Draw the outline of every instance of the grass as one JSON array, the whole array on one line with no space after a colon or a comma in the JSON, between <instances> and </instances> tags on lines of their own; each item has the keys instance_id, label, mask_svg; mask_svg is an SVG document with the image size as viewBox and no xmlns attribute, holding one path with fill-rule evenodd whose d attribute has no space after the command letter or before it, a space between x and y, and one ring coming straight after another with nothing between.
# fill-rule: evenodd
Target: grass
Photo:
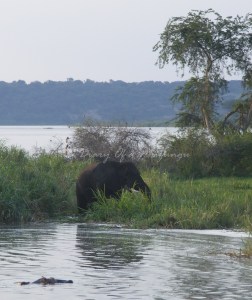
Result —
<instances>
[{"instance_id":1,"label":"grass","mask_svg":"<svg viewBox=\"0 0 252 300\"><path fill-rule=\"evenodd\" d=\"M252 223L252 179L232 178L212 178L192 180L176 180L169 178L168 174L153 170L142 175L152 190L152 201L150 202L140 193L135 194L125 192L119 202L113 199L106 200L99 194L100 201L93 206L87 215L87 220L123 223L136 227L149 228L156 227L192 229L241 228L249 228Z\"/></svg>"},{"instance_id":2,"label":"grass","mask_svg":"<svg viewBox=\"0 0 252 300\"><path fill-rule=\"evenodd\" d=\"M141 193L124 192L120 200L106 199L100 192L98 196L99 201L90 208L84 217L78 219L84 221L120 223L139 228L159 228L157 227L192 229L237 228L252 231L252 178L209 178L193 180L178 180L170 178L167 173L163 173L155 169L149 169L141 174L153 193L151 202ZM63 156L42 154L37 157L28 156L24 151L14 148L7 148L0 144L0 223L21 222L59 218L76 215L77 213L75 191L75 182L80 171L87 162L68 161Z\"/></svg>"},{"instance_id":3,"label":"grass","mask_svg":"<svg viewBox=\"0 0 252 300\"><path fill-rule=\"evenodd\" d=\"M15 148L8 148L0 144L0 223L23 222L46 219L64 215L72 214L76 212L76 207L74 191L74 185L75 179L80 168L74 162L68 163L63 156L42 154L38 157L33 157L29 156L22 150Z\"/></svg>"},{"instance_id":4,"label":"grass","mask_svg":"<svg viewBox=\"0 0 252 300\"><path fill-rule=\"evenodd\" d=\"M224 253L231 258L244 259L250 259L252 256L252 242L251 238L250 238L243 241L243 245L242 248L239 249L239 251L234 251Z\"/></svg>"}]
</instances>

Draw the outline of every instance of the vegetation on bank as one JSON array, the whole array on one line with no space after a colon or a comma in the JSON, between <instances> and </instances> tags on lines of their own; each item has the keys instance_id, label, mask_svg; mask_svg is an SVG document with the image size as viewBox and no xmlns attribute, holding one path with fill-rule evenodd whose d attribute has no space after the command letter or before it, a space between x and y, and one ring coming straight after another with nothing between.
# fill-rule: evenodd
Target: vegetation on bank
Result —
<instances>
[{"instance_id":1,"label":"vegetation on bank","mask_svg":"<svg viewBox=\"0 0 252 300\"><path fill-rule=\"evenodd\" d=\"M166 228L173 228L194 229L251 228L252 222L252 178L212 178L192 180L184 179L180 180L171 178L165 173L161 173L155 169L142 175L151 188L153 197L151 202L140 193L131 193L125 192L119 202L113 199L106 200L100 194L100 201L93 206L88 212L87 216L87 220L121 223L124 223L134 227L149 228L165 227Z\"/></svg>"},{"instance_id":2,"label":"vegetation on bank","mask_svg":"<svg viewBox=\"0 0 252 300\"><path fill-rule=\"evenodd\" d=\"M44 153L34 156L29 156L22 150L0 146L0 222L27 221L71 215L76 213L76 208L74 188L76 179L80 171L90 158L94 160L111 159L137 162L142 169L144 179L149 185L153 195L151 203L140 193L123 193L121 200L106 199L98 192L98 201L87 212L83 219L92 221L117 222L139 227L204 228L248 228L251 232L252 188L252 64L251 57L252 41L251 37L252 15L248 14L244 17L237 16L224 18L213 10L192 11L185 17L175 17L170 19L153 50L159 53L157 64L162 67L171 62L183 71L187 67L193 76L173 95L172 99L181 109L177 115L176 124L184 130L177 136L166 135L159 140L159 147L153 147L149 135L138 129L125 126L111 126L92 122L76 129L74 139L70 141L67 150L71 151L72 157L65 157L57 152L53 155ZM240 72L246 93L236 100L233 107L223 119L216 116L227 87L226 74L232 75ZM134 100L134 106L141 113L147 114L141 107L148 107ZM67 84L72 88L79 88L83 83L70 80ZM128 113L124 108L124 99L118 103L121 112ZM120 91L127 86L122 82L115 82ZM154 83L153 89L167 86L162 83ZM91 96L89 105L84 108L93 110L93 100ZM93 82L86 80L85 85L88 89L93 86ZM25 82L17 82L17 87L26 88ZM148 111L153 115L154 101ZM41 87L41 83L32 83L32 87ZM45 86L52 87L52 82L47 82ZM125 119L120 115L116 114L119 119ZM95 94L100 92L95 88Z\"/></svg>"},{"instance_id":3,"label":"vegetation on bank","mask_svg":"<svg viewBox=\"0 0 252 300\"><path fill-rule=\"evenodd\" d=\"M79 170L75 162L68 163L63 156L57 155L51 155L43 153L37 156L29 156L25 151L13 147L8 148L2 144L0 148L0 223L19 222L23 222L39 220L75 213L76 209L74 193L72 187Z\"/></svg>"},{"instance_id":4,"label":"vegetation on bank","mask_svg":"<svg viewBox=\"0 0 252 300\"><path fill-rule=\"evenodd\" d=\"M145 228L150 227L155 228L159 227L172 228L192 228L196 229L211 228L243 228L252 229L252 178L229 177L190 179L179 179L173 178L166 172L155 167L145 169L142 173L144 179L150 187L152 192L152 199L151 203L142 193L123 193L121 200L105 199L102 195L98 195L99 201L88 210L85 216L79 217L79 221L109 222L126 224L130 226ZM33 221L77 215L75 192L75 181L80 171L88 162L73 160L67 160L64 156L56 154L52 155L43 153L36 156L29 156L22 150L15 148L8 148L1 144L0 151L0 223L22 222Z\"/></svg>"},{"instance_id":5,"label":"vegetation on bank","mask_svg":"<svg viewBox=\"0 0 252 300\"><path fill-rule=\"evenodd\" d=\"M252 177L252 136L251 132L246 132L242 134L238 132L226 132L225 134L221 134L217 129L210 135L205 129L192 129L194 128L181 131L179 135L164 135L160 141L163 151L163 156L160 160L159 167L163 169L174 177L179 178L193 178L216 177L226 177L235 176Z\"/></svg>"}]
</instances>

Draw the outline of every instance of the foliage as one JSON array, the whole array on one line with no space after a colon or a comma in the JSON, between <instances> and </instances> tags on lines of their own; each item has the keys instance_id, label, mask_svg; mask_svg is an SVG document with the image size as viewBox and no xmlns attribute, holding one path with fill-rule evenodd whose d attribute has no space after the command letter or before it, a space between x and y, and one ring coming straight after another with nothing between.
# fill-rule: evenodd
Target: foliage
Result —
<instances>
[{"instance_id":1,"label":"foliage","mask_svg":"<svg viewBox=\"0 0 252 300\"><path fill-rule=\"evenodd\" d=\"M216 175L227 176L252 176L252 133L245 133L241 135L237 133L235 134L228 134L224 136L220 136L216 135L216 142L212 148L212 154L209 158L212 162L212 173Z\"/></svg>"},{"instance_id":2,"label":"foliage","mask_svg":"<svg viewBox=\"0 0 252 300\"><path fill-rule=\"evenodd\" d=\"M73 187L74 187L74 178L76 178L76 171L73 164L69 164L63 157L54 155L54 156L44 154L36 158L29 157L24 151L16 148L8 148L1 144L0 149L0 158L1 162L0 167L0 222L26 221L42 219L75 212L75 199Z\"/></svg>"},{"instance_id":3,"label":"foliage","mask_svg":"<svg viewBox=\"0 0 252 300\"><path fill-rule=\"evenodd\" d=\"M252 133L247 133L242 135L237 133L233 133L224 135L220 134L216 131L211 137L205 130L188 129L181 132L181 134L176 136L170 135L165 135L160 141L164 154L163 158L160 163L162 165L162 169L167 171L173 176L181 178L193 178L211 176L252 176Z\"/></svg>"},{"instance_id":4,"label":"foliage","mask_svg":"<svg viewBox=\"0 0 252 300\"><path fill-rule=\"evenodd\" d=\"M194 107L193 115L200 113L200 119L202 119L204 127L211 131L213 126L212 121L213 115L216 110L215 104L219 98L218 95L225 82L224 78L225 72L229 75L235 72L240 71L244 76L244 82L249 83L250 81L252 65L251 58L252 40L251 36L252 20L252 15L248 13L245 17L237 16L224 18L212 9L204 11L190 11L186 17L174 17L169 20L160 38L160 40L153 48L154 51L159 51L158 64L161 68L171 62L183 71L186 67L194 75L189 82L175 98L184 104L185 113L191 114L192 103Z\"/></svg>"},{"instance_id":5,"label":"foliage","mask_svg":"<svg viewBox=\"0 0 252 300\"><path fill-rule=\"evenodd\" d=\"M22 81L9 83L0 81L0 93L1 97L0 108L0 124L5 125L42 125L46 124L53 125L70 125L82 122L84 116L89 117L103 121L112 121L116 123L120 120L130 123L136 124L140 124L157 121L158 123L173 119L180 106L179 103L173 106L170 100L176 88L185 82L158 82L148 81L136 83L130 83L119 81L102 82L73 80L72 82L65 81L59 82L55 81L45 82L36 82L26 83ZM229 106L229 101L238 98L242 91L241 81L231 81L229 84L229 92L225 96L227 100L224 104ZM222 116L227 113L227 109L220 105L219 112Z\"/></svg>"},{"instance_id":6,"label":"foliage","mask_svg":"<svg viewBox=\"0 0 252 300\"><path fill-rule=\"evenodd\" d=\"M83 81L77 80L71 81L54 81L25 83L24 81L20 81L9 83L0 81L0 93L1 97L0 110L0 124L5 125L42 125L46 124L51 125L72 125L82 122L84 117L89 117L103 121L112 121L116 123L120 120L131 123L141 123L147 121L165 121L172 118L174 114L174 110L171 104L167 99L172 95L178 83L160 82L148 81L131 83L120 81L99 82L88 80ZM164 111L163 106L168 108Z\"/></svg>"},{"instance_id":7,"label":"foliage","mask_svg":"<svg viewBox=\"0 0 252 300\"><path fill-rule=\"evenodd\" d=\"M227 87L227 82L224 80L218 80L217 82L213 82L209 81L209 97L207 102L202 101L205 97L205 78L201 79L196 77L193 77L187 81L183 87L178 87L175 94L173 95L172 100L174 103L178 102L182 103L181 112L177 114L177 120L176 125L179 127L193 126L196 127L205 127L206 122L205 115L206 112L208 118L208 122L213 126L214 122L215 113L215 105L221 101L220 92L222 91L226 91Z\"/></svg>"},{"instance_id":8,"label":"foliage","mask_svg":"<svg viewBox=\"0 0 252 300\"><path fill-rule=\"evenodd\" d=\"M124 193L121 200L117 201L113 199L105 199L100 194L100 201L93 206L87 213L86 219L90 221L97 221L119 223L123 223L135 227L151 228L152 227L156 228L160 227L171 228L196 229L227 228L247 228L251 222L252 205L251 190L252 187L250 179L227 178L213 178L193 180L176 180L171 178L165 173L161 173L155 169L150 172L143 174L144 179L149 185L152 191L152 201L150 202L140 193L134 194Z\"/></svg>"},{"instance_id":9,"label":"foliage","mask_svg":"<svg viewBox=\"0 0 252 300\"><path fill-rule=\"evenodd\" d=\"M82 126L76 127L72 141L70 145L74 158L83 160L92 159L103 161L110 159L120 161L137 161L141 159L143 155L150 152L151 147L150 142L151 138L149 133L143 129L135 127L129 127L126 125L119 125L117 126L107 125L100 122L89 119L87 119Z\"/></svg>"},{"instance_id":10,"label":"foliage","mask_svg":"<svg viewBox=\"0 0 252 300\"><path fill-rule=\"evenodd\" d=\"M190 179L175 179L162 170L155 168L142 172L143 179L149 185L152 192L152 200L150 201L141 193L124 192L120 200L106 199L101 192L97 194L99 201L92 206L81 220L87 221L118 222L137 227L195 228L199 229L208 228L250 228L252 223L251 217L252 213L252 203L251 192L252 186L251 179L237 178L232 177L226 178ZM70 161L59 155L40 154L36 157L30 157L22 150L15 148L8 148L1 144L0 149L0 223L21 222L67 216L76 212L76 206L74 188L76 178L86 162ZM251 136L247 135L240 140L233 140L233 136L229 137L231 141L222 143L225 154L227 145L232 151L230 155L234 153L230 145L236 146L240 145L239 149L235 149L237 156L244 158L237 161L232 157L216 155L215 168L226 168L227 173L232 174L228 168L228 159L233 160L237 169L232 169L234 174L245 169L251 170L251 155L246 145L252 145ZM204 135L190 132L190 139L193 140L190 150L193 155L193 147L196 149ZM185 135L182 141L171 139L169 141L170 145L182 151L188 142ZM202 167L199 162L198 170L195 166L197 159L202 154L199 149L193 164L188 163L187 169L193 168L195 174L202 172ZM200 148L204 152L209 144L206 137ZM238 134L237 139L242 137Z\"/></svg>"},{"instance_id":11,"label":"foliage","mask_svg":"<svg viewBox=\"0 0 252 300\"><path fill-rule=\"evenodd\" d=\"M221 129L223 134L225 131L230 130L236 133L245 133L250 127L251 129L252 117L252 96L251 92L246 92L248 93L243 94L239 100L235 102L233 106L233 110L228 113L221 124L220 131Z\"/></svg>"},{"instance_id":12,"label":"foliage","mask_svg":"<svg viewBox=\"0 0 252 300\"><path fill-rule=\"evenodd\" d=\"M212 145L212 141L209 138L209 134L204 130L198 130L193 128L181 131L179 135L165 135L158 141L163 150L164 155L160 163L162 165L162 169L168 172L173 176L178 177L183 177L189 178L202 177L208 175L211 170L211 166L208 165L206 158L210 153Z\"/></svg>"},{"instance_id":13,"label":"foliage","mask_svg":"<svg viewBox=\"0 0 252 300\"><path fill-rule=\"evenodd\" d=\"M247 14L245 17L237 16L224 18L212 9L201 11L194 10L188 13L187 17L174 17L169 20L160 38L160 40L153 48L154 51L159 51L158 63L161 68L166 64L171 62L183 70L187 65L191 73L205 76L209 79L218 79L226 70L229 75L233 71L239 70L246 71L251 64L250 58L252 41L250 32L251 28L251 14Z\"/></svg>"}]
</instances>

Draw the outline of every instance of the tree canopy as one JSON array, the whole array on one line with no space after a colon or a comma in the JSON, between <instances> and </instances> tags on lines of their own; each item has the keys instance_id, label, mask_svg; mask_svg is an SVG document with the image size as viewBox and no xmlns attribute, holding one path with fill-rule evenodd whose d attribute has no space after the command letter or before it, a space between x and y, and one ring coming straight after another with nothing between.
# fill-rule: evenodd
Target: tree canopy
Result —
<instances>
[{"instance_id":1,"label":"tree canopy","mask_svg":"<svg viewBox=\"0 0 252 300\"><path fill-rule=\"evenodd\" d=\"M182 77L187 67L192 76L190 83L190 89L188 89L188 85L180 91L181 95L174 98L183 103L184 113L187 112L188 102L194 102L194 106L199 109L204 126L210 130L212 126L215 109L215 103L220 99L220 95L226 83L225 79L226 75L231 75L239 72L243 78L245 85L252 85L252 63L251 59L252 49L252 14L248 13L245 17L239 16L233 17L229 16L224 18L212 9L204 11L193 10L185 17L174 17L169 20L164 30L161 34L158 43L154 46L153 50L159 52L157 63L161 69L168 63L176 65L178 71L182 71ZM194 89L195 93L191 93Z\"/></svg>"}]
</instances>

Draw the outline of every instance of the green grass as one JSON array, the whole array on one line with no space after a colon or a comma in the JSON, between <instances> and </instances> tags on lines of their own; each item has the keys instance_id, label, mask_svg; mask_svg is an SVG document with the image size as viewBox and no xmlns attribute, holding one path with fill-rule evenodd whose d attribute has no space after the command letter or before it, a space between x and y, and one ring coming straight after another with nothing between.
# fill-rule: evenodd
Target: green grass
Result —
<instances>
[{"instance_id":1,"label":"green grass","mask_svg":"<svg viewBox=\"0 0 252 300\"><path fill-rule=\"evenodd\" d=\"M84 216L76 220L100 222L112 222L140 228L156 228L160 227L169 228L197 229L226 228L241 228L252 232L252 178L209 178L193 180L178 180L170 178L167 173L162 173L154 169L143 171L142 175L152 192L152 199L151 203L142 193L124 192L120 200L110 199L105 199L101 193L98 195L99 201L92 206ZM63 156L42 154L37 157L28 156L24 151L14 148L7 148L0 143L0 223L23 222L71 216L77 214L75 191L75 181L81 170L87 162L68 161Z\"/></svg>"},{"instance_id":2,"label":"green grass","mask_svg":"<svg viewBox=\"0 0 252 300\"><path fill-rule=\"evenodd\" d=\"M252 179L230 178L212 178L192 180L175 180L170 178L166 173L161 173L153 170L144 174L144 179L149 185L152 191L152 201L150 202L140 193L135 194L125 192L119 202L113 199L106 200L100 194L100 201L94 205L87 215L87 220L98 221L124 223L136 227L148 228L157 227L192 229L235 228L249 228L252 223Z\"/></svg>"},{"instance_id":3,"label":"green grass","mask_svg":"<svg viewBox=\"0 0 252 300\"><path fill-rule=\"evenodd\" d=\"M44 220L48 218L52 218L64 215L72 214L76 212L76 204L74 192L74 184L80 168L76 163L66 161L64 157L56 155L50 155L42 154L38 157L30 157L22 150L15 148L8 148L0 144L0 223L20 222L24 222L36 220Z\"/></svg>"}]
</instances>

